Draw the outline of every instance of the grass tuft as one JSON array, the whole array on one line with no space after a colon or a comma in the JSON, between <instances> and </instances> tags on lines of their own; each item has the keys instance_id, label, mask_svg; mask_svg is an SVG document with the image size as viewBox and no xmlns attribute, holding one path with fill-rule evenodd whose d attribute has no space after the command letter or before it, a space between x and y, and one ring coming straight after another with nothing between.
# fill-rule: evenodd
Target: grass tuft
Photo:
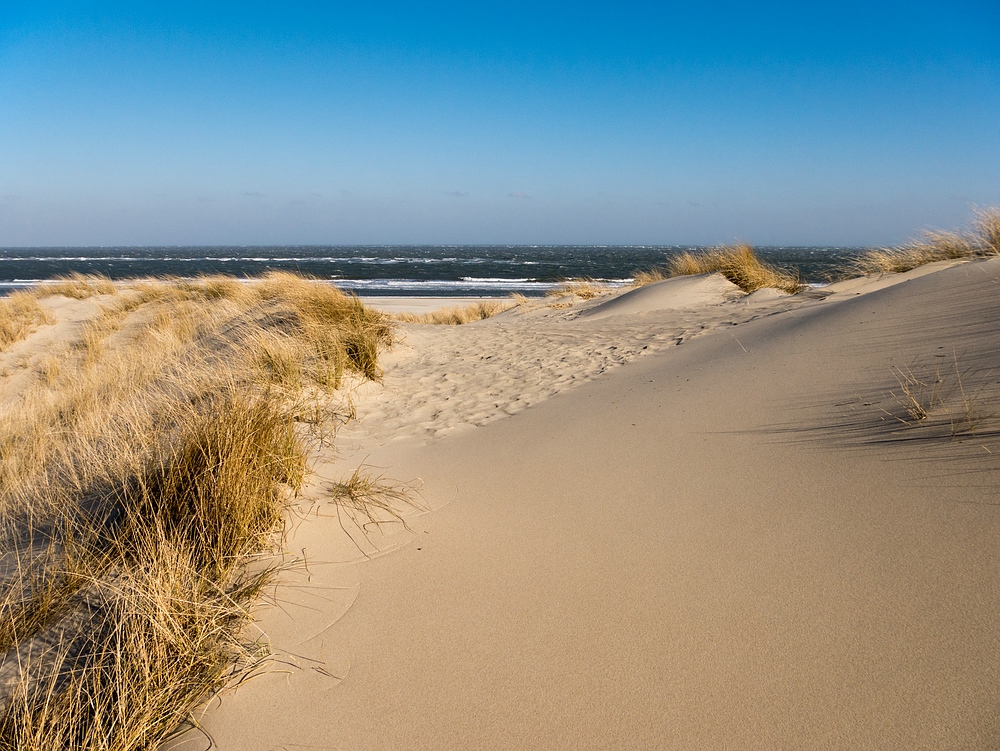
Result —
<instances>
[{"instance_id":1,"label":"grass tuft","mask_svg":"<svg viewBox=\"0 0 1000 751\"><path fill-rule=\"evenodd\" d=\"M407 485L394 484L387 481L380 475L373 475L360 466L346 480L330 483L330 498L335 507L343 530L354 539L344 522L346 518L354 528L358 529L367 537L372 529L381 529L382 525L399 523L408 528L402 516L403 508L422 508L413 498L413 488Z\"/></svg>"},{"instance_id":2,"label":"grass tuft","mask_svg":"<svg viewBox=\"0 0 1000 751\"><path fill-rule=\"evenodd\" d=\"M640 287L661 281L671 277L671 273L667 269L659 268L637 271L633 273L633 287Z\"/></svg>"},{"instance_id":3,"label":"grass tuft","mask_svg":"<svg viewBox=\"0 0 1000 751\"><path fill-rule=\"evenodd\" d=\"M395 313L391 316L394 320L407 323L449 325L461 325L489 318L517 306L516 302L484 301L465 306L452 306L424 313Z\"/></svg>"},{"instance_id":4,"label":"grass tuft","mask_svg":"<svg viewBox=\"0 0 1000 751\"><path fill-rule=\"evenodd\" d=\"M547 292L545 297L554 297L573 296L587 300L614 292L618 289L613 285L585 277L566 280L557 287Z\"/></svg>"},{"instance_id":5,"label":"grass tuft","mask_svg":"<svg viewBox=\"0 0 1000 751\"><path fill-rule=\"evenodd\" d=\"M984 256L993 255L1000 255L1000 208L977 209L974 216L973 225L973 234L977 241L977 253Z\"/></svg>"},{"instance_id":6,"label":"grass tuft","mask_svg":"<svg viewBox=\"0 0 1000 751\"><path fill-rule=\"evenodd\" d=\"M892 371L899 388L888 392L893 402L890 409L880 408L884 414L907 427L930 426L930 433L942 433L944 428L951 439L974 435L985 422L992 421L995 416L994 406L990 397L997 379L988 372L982 373L961 367L957 353L953 353L953 361L951 369L943 369L939 366L918 375L911 366L906 368L892 367ZM978 381L978 386L971 388L966 383L970 381Z\"/></svg>"},{"instance_id":7,"label":"grass tuft","mask_svg":"<svg viewBox=\"0 0 1000 751\"><path fill-rule=\"evenodd\" d=\"M935 230L926 232L919 238L895 247L873 249L866 252L852 263L848 273L873 274L905 272L933 262L990 256L1000 254L1000 208L978 210L975 214L971 231L957 232Z\"/></svg>"},{"instance_id":8,"label":"grass tuft","mask_svg":"<svg viewBox=\"0 0 1000 751\"><path fill-rule=\"evenodd\" d=\"M84 299L98 295L114 295L119 291L114 283L106 276L97 274L88 275L74 273L39 285L33 292L38 298L53 295L60 295L76 299Z\"/></svg>"},{"instance_id":9,"label":"grass tuft","mask_svg":"<svg viewBox=\"0 0 1000 751\"><path fill-rule=\"evenodd\" d=\"M0 352L4 351L12 344L28 336L38 325L52 322L51 316L43 309L34 295L28 292L18 291L0 299Z\"/></svg>"},{"instance_id":10,"label":"grass tuft","mask_svg":"<svg viewBox=\"0 0 1000 751\"><path fill-rule=\"evenodd\" d=\"M698 252L683 252L670 259L666 268L636 272L633 277L635 286L640 286L673 277L711 273L720 273L747 293L766 288L776 288L794 294L803 288L797 274L762 262L749 245L740 244L732 246L725 246Z\"/></svg>"}]
</instances>

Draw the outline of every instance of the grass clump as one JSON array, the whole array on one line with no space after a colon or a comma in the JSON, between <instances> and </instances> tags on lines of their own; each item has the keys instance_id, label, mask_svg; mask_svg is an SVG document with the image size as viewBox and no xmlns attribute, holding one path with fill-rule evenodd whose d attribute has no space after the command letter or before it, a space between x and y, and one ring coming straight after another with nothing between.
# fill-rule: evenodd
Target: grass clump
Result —
<instances>
[{"instance_id":1,"label":"grass clump","mask_svg":"<svg viewBox=\"0 0 1000 751\"><path fill-rule=\"evenodd\" d=\"M941 261L991 256L1000 254L1000 207L976 211L971 230L958 232L934 230L926 232L919 238L895 247L871 249L854 261L849 271L866 275L872 274L905 272L926 264Z\"/></svg>"},{"instance_id":2,"label":"grass clump","mask_svg":"<svg viewBox=\"0 0 1000 751\"><path fill-rule=\"evenodd\" d=\"M402 507L421 508L412 498L413 488L407 485L394 484L368 472L361 466L344 480L331 483L330 492L341 527L361 550L359 541L348 529L355 528L367 537L371 528L380 529L383 525L400 523L408 529L401 513Z\"/></svg>"},{"instance_id":3,"label":"grass clump","mask_svg":"<svg viewBox=\"0 0 1000 751\"><path fill-rule=\"evenodd\" d=\"M339 410L332 392L346 373L377 378L379 353L392 342L392 322L328 285L288 275L272 275L252 284L222 279L135 282L121 289L81 331L61 362L15 398L0 404L0 619L0 750L80 749L110 751L154 748L185 720L193 706L259 663L264 647L245 635L251 609L274 572L262 560L281 537L284 507L305 480L308 448L322 438L322 422ZM376 491L352 499L363 506Z\"/></svg>"},{"instance_id":4,"label":"grass clump","mask_svg":"<svg viewBox=\"0 0 1000 751\"><path fill-rule=\"evenodd\" d=\"M954 353L951 369L943 369L939 366L919 374L911 367L890 369L899 387L888 392L893 402L892 409L881 408L881 412L908 427L930 426L931 432L942 433L944 427L952 438L974 435L982 425L995 417L994 402L996 380L991 372L983 373L960 367L958 355ZM970 387L969 382L977 384Z\"/></svg>"},{"instance_id":5,"label":"grass clump","mask_svg":"<svg viewBox=\"0 0 1000 751\"><path fill-rule=\"evenodd\" d=\"M28 292L18 291L0 299L0 352L4 351L12 344L28 336L38 325L51 322L52 318L41 306L35 296Z\"/></svg>"},{"instance_id":6,"label":"grass clump","mask_svg":"<svg viewBox=\"0 0 1000 751\"><path fill-rule=\"evenodd\" d=\"M32 655L20 665L23 676L42 664L49 668L35 680L21 680L8 697L0 721L0 749L97 749L112 751L154 748L184 721L191 707L231 679L233 669L255 664L260 658L259 648L236 637L249 617L249 607L263 583L263 577L249 577L236 586L223 588L203 576L186 551L173 549L159 541L157 550L143 553L147 566L116 567L113 574L92 580L88 590L90 613L79 621L77 630L51 647L47 655Z\"/></svg>"},{"instance_id":7,"label":"grass clump","mask_svg":"<svg viewBox=\"0 0 1000 751\"><path fill-rule=\"evenodd\" d=\"M78 272L41 284L33 292L38 297L53 295L60 295L76 299L84 299L98 295L113 295L117 293L117 287L108 277L98 274L85 275Z\"/></svg>"},{"instance_id":8,"label":"grass clump","mask_svg":"<svg viewBox=\"0 0 1000 751\"><path fill-rule=\"evenodd\" d=\"M724 246L699 252L683 252L671 258L665 268L637 272L633 278L636 287L673 277L712 273L720 273L747 293L766 288L775 288L794 294L803 288L797 274L763 263L749 245L739 244L731 246Z\"/></svg>"},{"instance_id":9,"label":"grass clump","mask_svg":"<svg viewBox=\"0 0 1000 751\"><path fill-rule=\"evenodd\" d=\"M546 292L546 297L555 297L574 296L584 300L588 300L600 296L612 293L617 289L614 285L584 277L566 280L555 288Z\"/></svg>"},{"instance_id":10,"label":"grass clump","mask_svg":"<svg viewBox=\"0 0 1000 751\"><path fill-rule=\"evenodd\" d=\"M977 252L983 256L994 255L1000 255L1000 207L976 210L973 222L973 235L977 241Z\"/></svg>"},{"instance_id":11,"label":"grass clump","mask_svg":"<svg viewBox=\"0 0 1000 751\"><path fill-rule=\"evenodd\" d=\"M381 380L382 372L378 364L378 352L392 344L394 331L391 319L385 314L365 306L357 296L345 294L334 286L284 272L272 272L253 285L254 293L264 302L271 306L270 315L282 320L286 331L291 331L309 343L312 358L322 363L328 376L332 373L336 384L344 368L352 370L371 380Z\"/></svg>"},{"instance_id":12,"label":"grass clump","mask_svg":"<svg viewBox=\"0 0 1000 751\"><path fill-rule=\"evenodd\" d=\"M395 313L391 315L394 320L407 323L449 325L460 325L490 318L514 307L518 304L513 300L509 302L491 301L484 301L465 306L452 306L424 313Z\"/></svg>"},{"instance_id":13,"label":"grass clump","mask_svg":"<svg viewBox=\"0 0 1000 751\"><path fill-rule=\"evenodd\" d=\"M662 268L652 268L654 269L640 270L633 273L633 287L640 287L661 281L671 277L669 270Z\"/></svg>"}]
</instances>

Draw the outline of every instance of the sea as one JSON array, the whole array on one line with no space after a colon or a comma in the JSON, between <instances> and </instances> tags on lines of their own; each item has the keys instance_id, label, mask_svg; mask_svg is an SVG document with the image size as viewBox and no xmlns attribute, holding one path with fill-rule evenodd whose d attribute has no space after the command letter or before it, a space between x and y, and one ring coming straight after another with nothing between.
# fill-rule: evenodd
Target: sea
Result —
<instances>
[{"instance_id":1,"label":"sea","mask_svg":"<svg viewBox=\"0 0 1000 751\"><path fill-rule=\"evenodd\" d=\"M503 296L514 293L538 297L564 280L583 277L618 285L628 284L634 272L663 265L676 253L701 250L696 246L623 245L375 245L306 246L62 247L0 248L0 294L73 273L104 275L116 280L140 277L194 277L216 273L249 279L272 270L288 271L330 281L342 289L366 296ZM825 247L756 247L757 254L770 263L799 270L803 282L819 286L828 282L835 270L859 255L865 248Z\"/></svg>"}]
</instances>

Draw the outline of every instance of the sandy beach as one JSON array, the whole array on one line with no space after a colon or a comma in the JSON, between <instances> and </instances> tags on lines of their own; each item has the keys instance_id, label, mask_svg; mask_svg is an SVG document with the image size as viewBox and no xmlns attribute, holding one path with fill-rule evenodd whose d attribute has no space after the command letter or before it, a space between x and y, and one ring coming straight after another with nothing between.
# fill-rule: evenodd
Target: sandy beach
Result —
<instances>
[{"instance_id":1,"label":"sandy beach","mask_svg":"<svg viewBox=\"0 0 1000 751\"><path fill-rule=\"evenodd\" d=\"M720 276L685 277L590 301L544 301L466 326L405 325L403 341L386 356L384 383L361 386L353 396L358 418L338 433L335 451L319 456L284 546L287 568L257 618L276 656L259 675L211 702L193 731L167 747L236 749L813 748L992 748L999 738L1000 498L1000 295L1000 259L930 264L908 273L854 280L793 296L767 291L745 296ZM329 487L363 465L413 490L420 509L403 509L405 521L361 527L326 500Z\"/></svg>"},{"instance_id":2,"label":"sandy beach","mask_svg":"<svg viewBox=\"0 0 1000 751\"><path fill-rule=\"evenodd\" d=\"M936 4L640 3L0 3L0 751L1000 751L1000 0Z\"/></svg>"}]
</instances>

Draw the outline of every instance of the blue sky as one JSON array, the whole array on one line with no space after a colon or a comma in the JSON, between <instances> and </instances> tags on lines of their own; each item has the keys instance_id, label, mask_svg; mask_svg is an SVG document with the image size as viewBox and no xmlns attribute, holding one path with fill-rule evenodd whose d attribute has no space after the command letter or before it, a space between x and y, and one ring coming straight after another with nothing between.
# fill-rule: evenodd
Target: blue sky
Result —
<instances>
[{"instance_id":1,"label":"blue sky","mask_svg":"<svg viewBox=\"0 0 1000 751\"><path fill-rule=\"evenodd\" d=\"M322 3L161 3L158 9L135 3L0 2L0 245L379 243L715 243L741 239L757 244L880 244L900 241L927 227L955 228L967 222L972 208L1000 204L1000 3L987 1L798 4L738 3Z\"/></svg>"}]
</instances>

